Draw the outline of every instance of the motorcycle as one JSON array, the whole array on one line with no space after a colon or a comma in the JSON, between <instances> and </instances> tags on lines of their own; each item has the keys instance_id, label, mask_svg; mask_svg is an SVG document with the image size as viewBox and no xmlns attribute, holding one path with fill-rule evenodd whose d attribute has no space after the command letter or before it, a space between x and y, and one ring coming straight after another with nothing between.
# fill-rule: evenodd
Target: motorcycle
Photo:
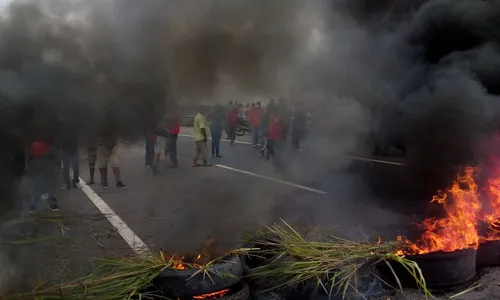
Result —
<instances>
[{"instance_id":1,"label":"motorcycle","mask_svg":"<svg viewBox=\"0 0 500 300\"><path fill-rule=\"evenodd\" d=\"M240 117L239 119L238 117L238 122L236 130L236 135L239 136L243 136L245 133L250 132L251 132L251 129L248 121Z\"/></svg>"}]
</instances>

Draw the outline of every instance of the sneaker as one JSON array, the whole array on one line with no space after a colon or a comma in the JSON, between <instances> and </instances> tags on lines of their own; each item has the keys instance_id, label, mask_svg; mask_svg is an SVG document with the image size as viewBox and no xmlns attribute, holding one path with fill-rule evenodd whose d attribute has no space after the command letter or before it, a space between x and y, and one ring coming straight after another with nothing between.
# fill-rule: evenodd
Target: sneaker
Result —
<instances>
[{"instance_id":1,"label":"sneaker","mask_svg":"<svg viewBox=\"0 0 500 300\"><path fill-rule=\"evenodd\" d=\"M108 188L108 184L109 183L105 182L103 183L102 184L102 189L107 189Z\"/></svg>"},{"instance_id":2,"label":"sneaker","mask_svg":"<svg viewBox=\"0 0 500 300\"><path fill-rule=\"evenodd\" d=\"M78 183L77 182L73 182L72 184L72 188L78 188L78 184L77 186Z\"/></svg>"},{"instance_id":3,"label":"sneaker","mask_svg":"<svg viewBox=\"0 0 500 300\"><path fill-rule=\"evenodd\" d=\"M223 156L219 154L217 154L216 157L218 158L222 158Z\"/></svg>"},{"instance_id":4,"label":"sneaker","mask_svg":"<svg viewBox=\"0 0 500 300\"><path fill-rule=\"evenodd\" d=\"M116 183L116 187L122 189L127 189L127 186L121 181L119 181Z\"/></svg>"},{"instance_id":5,"label":"sneaker","mask_svg":"<svg viewBox=\"0 0 500 300\"><path fill-rule=\"evenodd\" d=\"M146 169L148 170L152 170L154 168L150 165L146 165Z\"/></svg>"},{"instance_id":6,"label":"sneaker","mask_svg":"<svg viewBox=\"0 0 500 300\"><path fill-rule=\"evenodd\" d=\"M256 148L259 146L256 144L255 144L251 147Z\"/></svg>"},{"instance_id":7,"label":"sneaker","mask_svg":"<svg viewBox=\"0 0 500 300\"><path fill-rule=\"evenodd\" d=\"M95 181L94 180L90 180L85 184L90 185L96 184L95 183Z\"/></svg>"},{"instance_id":8,"label":"sneaker","mask_svg":"<svg viewBox=\"0 0 500 300\"><path fill-rule=\"evenodd\" d=\"M59 208L57 202L56 203L57 199L54 197L53 196L54 200L54 202L55 203L51 204L51 208L52 212L58 212L59 210Z\"/></svg>"}]
</instances>

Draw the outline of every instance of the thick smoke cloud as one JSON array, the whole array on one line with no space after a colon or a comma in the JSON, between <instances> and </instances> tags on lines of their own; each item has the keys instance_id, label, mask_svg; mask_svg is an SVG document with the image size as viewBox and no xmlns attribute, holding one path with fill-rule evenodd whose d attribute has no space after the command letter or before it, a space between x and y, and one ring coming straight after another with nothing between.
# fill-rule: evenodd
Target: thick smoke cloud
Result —
<instances>
[{"instance_id":1,"label":"thick smoke cloud","mask_svg":"<svg viewBox=\"0 0 500 300\"><path fill-rule=\"evenodd\" d=\"M315 131L310 135L313 154L323 160L321 166L297 166L297 176L320 177L328 173L330 165L337 166L337 154L367 150L367 139L403 143L407 149L409 177L433 191L446 185L450 176L455 176L457 166L474 163L482 158L476 146L499 128L500 56L498 27L500 4L494 1L464 0L346 0L328 1L278 0L265 2L236 0L190 1L159 0L83 1L46 0L42 1L16 1L8 7L0 24L0 119L2 140L12 139L28 142L39 136L53 135L61 126L72 125L83 136L95 136L106 121L115 127L122 137L133 139L152 126L174 104L226 102L234 99L255 101L284 95L291 103L304 102L316 117ZM427 169L442 170L442 180L427 180ZM8 143L0 149L7 154L13 151Z\"/></svg>"}]
</instances>

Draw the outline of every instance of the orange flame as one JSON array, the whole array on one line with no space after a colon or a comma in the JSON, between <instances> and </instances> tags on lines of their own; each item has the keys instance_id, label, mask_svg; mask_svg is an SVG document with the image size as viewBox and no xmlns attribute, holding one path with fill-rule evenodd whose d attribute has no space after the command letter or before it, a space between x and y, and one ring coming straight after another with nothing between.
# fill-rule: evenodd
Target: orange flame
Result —
<instances>
[{"instance_id":1,"label":"orange flame","mask_svg":"<svg viewBox=\"0 0 500 300\"><path fill-rule=\"evenodd\" d=\"M488 241L500 240L500 177L496 177L488 179L488 190L487 203L489 207L487 208L488 212L484 217L484 221L488 224L489 231L485 233L485 236L482 236L480 239Z\"/></svg>"},{"instance_id":2,"label":"orange flame","mask_svg":"<svg viewBox=\"0 0 500 300\"><path fill-rule=\"evenodd\" d=\"M438 251L449 252L469 248L478 248L479 238L477 230L477 220L481 207L478 190L474 177L479 170L473 167L467 167L463 176L458 175L456 180L447 192L438 191L437 195L433 197L431 203L438 203L443 205L446 212L446 217L439 219L430 218L423 221L422 225L426 230L419 241L410 245L410 248L414 254L425 254Z\"/></svg>"},{"instance_id":3,"label":"orange flame","mask_svg":"<svg viewBox=\"0 0 500 300\"><path fill-rule=\"evenodd\" d=\"M231 290L228 288L216 292L210 293L194 296L191 298L198 299L204 299L221 298L223 297Z\"/></svg>"},{"instance_id":4,"label":"orange flame","mask_svg":"<svg viewBox=\"0 0 500 300\"><path fill-rule=\"evenodd\" d=\"M181 261L185 258L183 257L182 257L178 260L173 261L173 265L172 268L178 270L183 270L190 269ZM172 259L174 259L173 257Z\"/></svg>"}]
</instances>

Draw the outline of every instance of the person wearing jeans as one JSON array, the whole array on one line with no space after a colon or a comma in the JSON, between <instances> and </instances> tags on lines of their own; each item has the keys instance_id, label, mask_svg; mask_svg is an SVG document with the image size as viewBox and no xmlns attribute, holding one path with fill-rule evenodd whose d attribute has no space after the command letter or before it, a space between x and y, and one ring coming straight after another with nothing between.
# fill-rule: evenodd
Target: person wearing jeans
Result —
<instances>
[{"instance_id":1,"label":"person wearing jeans","mask_svg":"<svg viewBox=\"0 0 500 300\"><path fill-rule=\"evenodd\" d=\"M64 189L76 188L79 181L79 166L78 143L79 142L78 135L78 131L75 127L68 124L61 124L60 141L61 157L63 165L62 169L63 173L64 186L61 188ZM70 166L73 171L73 177L74 178L70 179Z\"/></svg>"},{"instance_id":2,"label":"person wearing jeans","mask_svg":"<svg viewBox=\"0 0 500 300\"><path fill-rule=\"evenodd\" d=\"M167 121L168 133L166 149L170 158L171 165L168 167L173 168L178 168L177 147L177 142L178 136L180 132L180 125L179 116L177 111L173 114L168 116Z\"/></svg>"},{"instance_id":3,"label":"person wearing jeans","mask_svg":"<svg viewBox=\"0 0 500 300\"><path fill-rule=\"evenodd\" d=\"M249 121L252 127L252 143L254 148L258 148L258 144L262 145L261 136L261 126L262 118L264 114L264 110L261 107L261 103L257 102L255 106L251 108L250 112L249 113Z\"/></svg>"},{"instance_id":4,"label":"person wearing jeans","mask_svg":"<svg viewBox=\"0 0 500 300\"><path fill-rule=\"evenodd\" d=\"M224 126L225 120L225 113L223 109L220 105L215 105L215 110L210 116L212 122L210 128L212 140L211 149L212 156L220 158L222 157L220 154L220 143Z\"/></svg>"},{"instance_id":5,"label":"person wearing jeans","mask_svg":"<svg viewBox=\"0 0 500 300\"><path fill-rule=\"evenodd\" d=\"M63 166L63 179L68 189L72 187L76 188L79 181L79 155L78 151L63 150L62 156ZM73 172L73 177L70 182L70 165Z\"/></svg>"},{"instance_id":6,"label":"person wearing jeans","mask_svg":"<svg viewBox=\"0 0 500 300\"><path fill-rule=\"evenodd\" d=\"M236 131L238 123L238 109L239 108L235 107L227 113L227 122L229 130L229 134L230 146L234 146L235 145Z\"/></svg>"}]
</instances>

